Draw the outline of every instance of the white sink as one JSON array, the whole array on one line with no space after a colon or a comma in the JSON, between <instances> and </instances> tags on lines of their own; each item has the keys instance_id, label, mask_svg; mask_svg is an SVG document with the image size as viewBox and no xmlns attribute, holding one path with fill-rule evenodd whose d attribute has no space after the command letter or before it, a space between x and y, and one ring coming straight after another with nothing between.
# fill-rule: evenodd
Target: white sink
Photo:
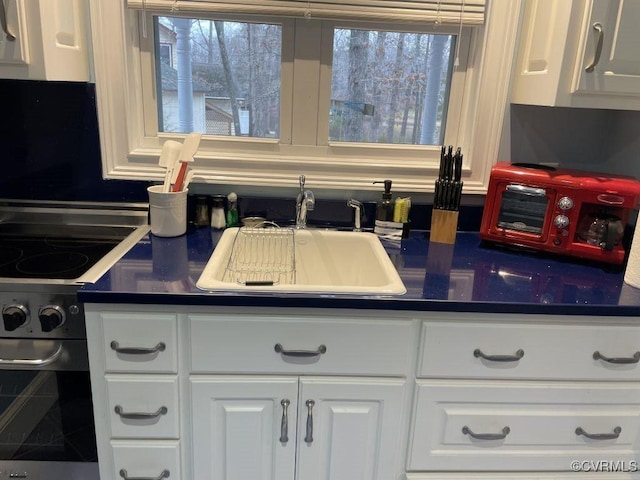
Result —
<instances>
[{"instance_id":1,"label":"white sink","mask_svg":"<svg viewBox=\"0 0 640 480\"><path fill-rule=\"evenodd\" d=\"M406 288L377 236L371 233L343 232L324 230L262 229L230 228L224 232L197 283L198 288L210 291L289 292L331 294L398 295L406 294Z\"/></svg>"}]
</instances>

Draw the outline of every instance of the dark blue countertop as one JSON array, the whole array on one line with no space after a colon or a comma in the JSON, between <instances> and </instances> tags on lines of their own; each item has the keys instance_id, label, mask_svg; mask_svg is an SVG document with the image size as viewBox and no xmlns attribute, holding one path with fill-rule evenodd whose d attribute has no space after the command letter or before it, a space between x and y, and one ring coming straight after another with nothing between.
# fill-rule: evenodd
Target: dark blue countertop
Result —
<instances>
[{"instance_id":1,"label":"dark blue countertop","mask_svg":"<svg viewBox=\"0 0 640 480\"><path fill-rule=\"evenodd\" d=\"M124 256L96 283L83 286L79 293L79 300L86 303L111 303L338 308L464 312L526 313L576 315L640 316L640 291L623 283L624 268L591 263L538 253L509 250L482 244L477 233L458 232L455 246L429 242L428 232L415 231L399 245L383 242L407 289L406 295L390 297L269 293L259 294L203 292L195 284L206 264L221 233L204 228L190 230L187 234L176 238L145 237Z\"/></svg>"}]
</instances>

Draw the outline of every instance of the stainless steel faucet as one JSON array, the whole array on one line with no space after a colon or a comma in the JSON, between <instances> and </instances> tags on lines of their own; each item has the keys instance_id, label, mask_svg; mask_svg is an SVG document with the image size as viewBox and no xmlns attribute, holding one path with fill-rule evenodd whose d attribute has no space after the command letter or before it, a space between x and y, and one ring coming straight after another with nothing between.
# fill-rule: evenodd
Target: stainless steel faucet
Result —
<instances>
[{"instance_id":1,"label":"stainless steel faucet","mask_svg":"<svg viewBox=\"0 0 640 480\"><path fill-rule=\"evenodd\" d=\"M354 221L354 225L353 232L362 232L361 222L363 214L363 204L359 201L352 198L347 201L347 206L354 208L355 212Z\"/></svg>"},{"instance_id":2,"label":"stainless steel faucet","mask_svg":"<svg viewBox=\"0 0 640 480\"><path fill-rule=\"evenodd\" d=\"M300 190L297 196L296 203L296 222L295 229L302 229L306 228L307 212L314 210L315 204L315 198L312 191L304 189L305 181L305 176L301 174L299 178Z\"/></svg>"}]
</instances>

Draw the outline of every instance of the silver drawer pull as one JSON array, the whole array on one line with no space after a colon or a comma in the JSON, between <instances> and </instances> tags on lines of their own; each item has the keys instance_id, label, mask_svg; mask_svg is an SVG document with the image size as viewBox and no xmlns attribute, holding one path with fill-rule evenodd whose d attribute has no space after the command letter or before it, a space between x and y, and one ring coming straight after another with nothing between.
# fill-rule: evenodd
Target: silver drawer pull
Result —
<instances>
[{"instance_id":1,"label":"silver drawer pull","mask_svg":"<svg viewBox=\"0 0 640 480\"><path fill-rule=\"evenodd\" d=\"M123 479L128 480L161 480L165 478L169 478L170 474L170 471L166 469L161 472L159 476L155 477L129 477L127 472L124 468L119 471L119 474Z\"/></svg>"},{"instance_id":2,"label":"silver drawer pull","mask_svg":"<svg viewBox=\"0 0 640 480\"><path fill-rule=\"evenodd\" d=\"M156 418L161 416L167 414L168 410L166 406L160 407L157 411L152 413L136 412L124 412L120 405L116 405L114 409L115 413L124 419L143 420Z\"/></svg>"},{"instance_id":3,"label":"silver drawer pull","mask_svg":"<svg viewBox=\"0 0 640 480\"><path fill-rule=\"evenodd\" d=\"M598 35L595 48L594 57L593 61L585 68L585 72L589 73L593 72L595 68L599 63L603 47L604 33L603 27L601 23L597 22L592 25L593 29Z\"/></svg>"},{"instance_id":4,"label":"silver drawer pull","mask_svg":"<svg viewBox=\"0 0 640 480\"><path fill-rule=\"evenodd\" d=\"M112 341L110 344L111 349L121 354L138 355L146 355L164 351L166 347L165 343L163 342L158 343L155 347L148 348L142 347L120 347L118 341Z\"/></svg>"},{"instance_id":5,"label":"silver drawer pull","mask_svg":"<svg viewBox=\"0 0 640 480\"><path fill-rule=\"evenodd\" d=\"M603 355L598 351L593 352L593 358L596 360L600 360L604 361L608 363L617 364L632 364L640 362L640 351L635 352L632 357L607 357Z\"/></svg>"},{"instance_id":6,"label":"silver drawer pull","mask_svg":"<svg viewBox=\"0 0 640 480\"><path fill-rule=\"evenodd\" d=\"M497 362L516 362L520 360L524 355L524 350L520 349L516 351L515 355L488 355L484 353L479 349L475 349L473 353L476 358L480 357L486 360Z\"/></svg>"},{"instance_id":7,"label":"silver drawer pull","mask_svg":"<svg viewBox=\"0 0 640 480\"><path fill-rule=\"evenodd\" d=\"M613 433L595 434L591 434L587 432L580 427L575 430L576 435L581 435L593 440L608 440L615 439L619 438L621 431L622 430L620 426L616 426L613 431Z\"/></svg>"},{"instance_id":8,"label":"silver drawer pull","mask_svg":"<svg viewBox=\"0 0 640 480\"><path fill-rule=\"evenodd\" d=\"M313 357L319 356L326 353L327 349L325 345L321 344L316 351L302 350L285 350L282 345L278 343L275 345L274 349L277 353L281 353L283 355L293 357L300 357L304 358Z\"/></svg>"},{"instance_id":9,"label":"silver drawer pull","mask_svg":"<svg viewBox=\"0 0 640 480\"><path fill-rule=\"evenodd\" d=\"M510 429L507 425L503 428L501 433L475 433L470 430L468 426L464 426L462 429L462 433L471 437L475 439L484 440L500 440L505 439L510 432Z\"/></svg>"},{"instance_id":10,"label":"silver drawer pull","mask_svg":"<svg viewBox=\"0 0 640 480\"><path fill-rule=\"evenodd\" d=\"M283 412L281 422L281 432L279 440L282 443L287 443L289 439L288 438L288 406L290 405L290 401L288 399L284 399L279 403L281 403Z\"/></svg>"},{"instance_id":11,"label":"silver drawer pull","mask_svg":"<svg viewBox=\"0 0 640 480\"><path fill-rule=\"evenodd\" d=\"M307 400L305 403L306 407L307 405L308 411L306 425L306 435L304 441L309 444L313 442L313 419L312 410L315 404L314 400Z\"/></svg>"}]
</instances>

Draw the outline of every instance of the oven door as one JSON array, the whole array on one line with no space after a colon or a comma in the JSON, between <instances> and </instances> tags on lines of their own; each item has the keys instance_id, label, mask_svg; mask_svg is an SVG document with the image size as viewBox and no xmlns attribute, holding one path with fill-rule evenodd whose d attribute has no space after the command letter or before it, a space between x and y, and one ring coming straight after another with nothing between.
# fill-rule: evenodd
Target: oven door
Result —
<instances>
[{"instance_id":1,"label":"oven door","mask_svg":"<svg viewBox=\"0 0 640 480\"><path fill-rule=\"evenodd\" d=\"M47 479L51 478L80 479L98 479L97 466L97 453L86 344L83 340L0 339L0 429L0 479L11 478Z\"/></svg>"},{"instance_id":2,"label":"oven door","mask_svg":"<svg viewBox=\"0 0 640 480\"><path fill-rule=\"evenodd\" d=\"M540 188L510 183L506 183L498 186L496 198L497 199L489 228L490 233L505 239L511 238L520 242L525 241L543 243L547 240L555 197L555 190L547 188Z\"/></svg>"}]
</instances>

